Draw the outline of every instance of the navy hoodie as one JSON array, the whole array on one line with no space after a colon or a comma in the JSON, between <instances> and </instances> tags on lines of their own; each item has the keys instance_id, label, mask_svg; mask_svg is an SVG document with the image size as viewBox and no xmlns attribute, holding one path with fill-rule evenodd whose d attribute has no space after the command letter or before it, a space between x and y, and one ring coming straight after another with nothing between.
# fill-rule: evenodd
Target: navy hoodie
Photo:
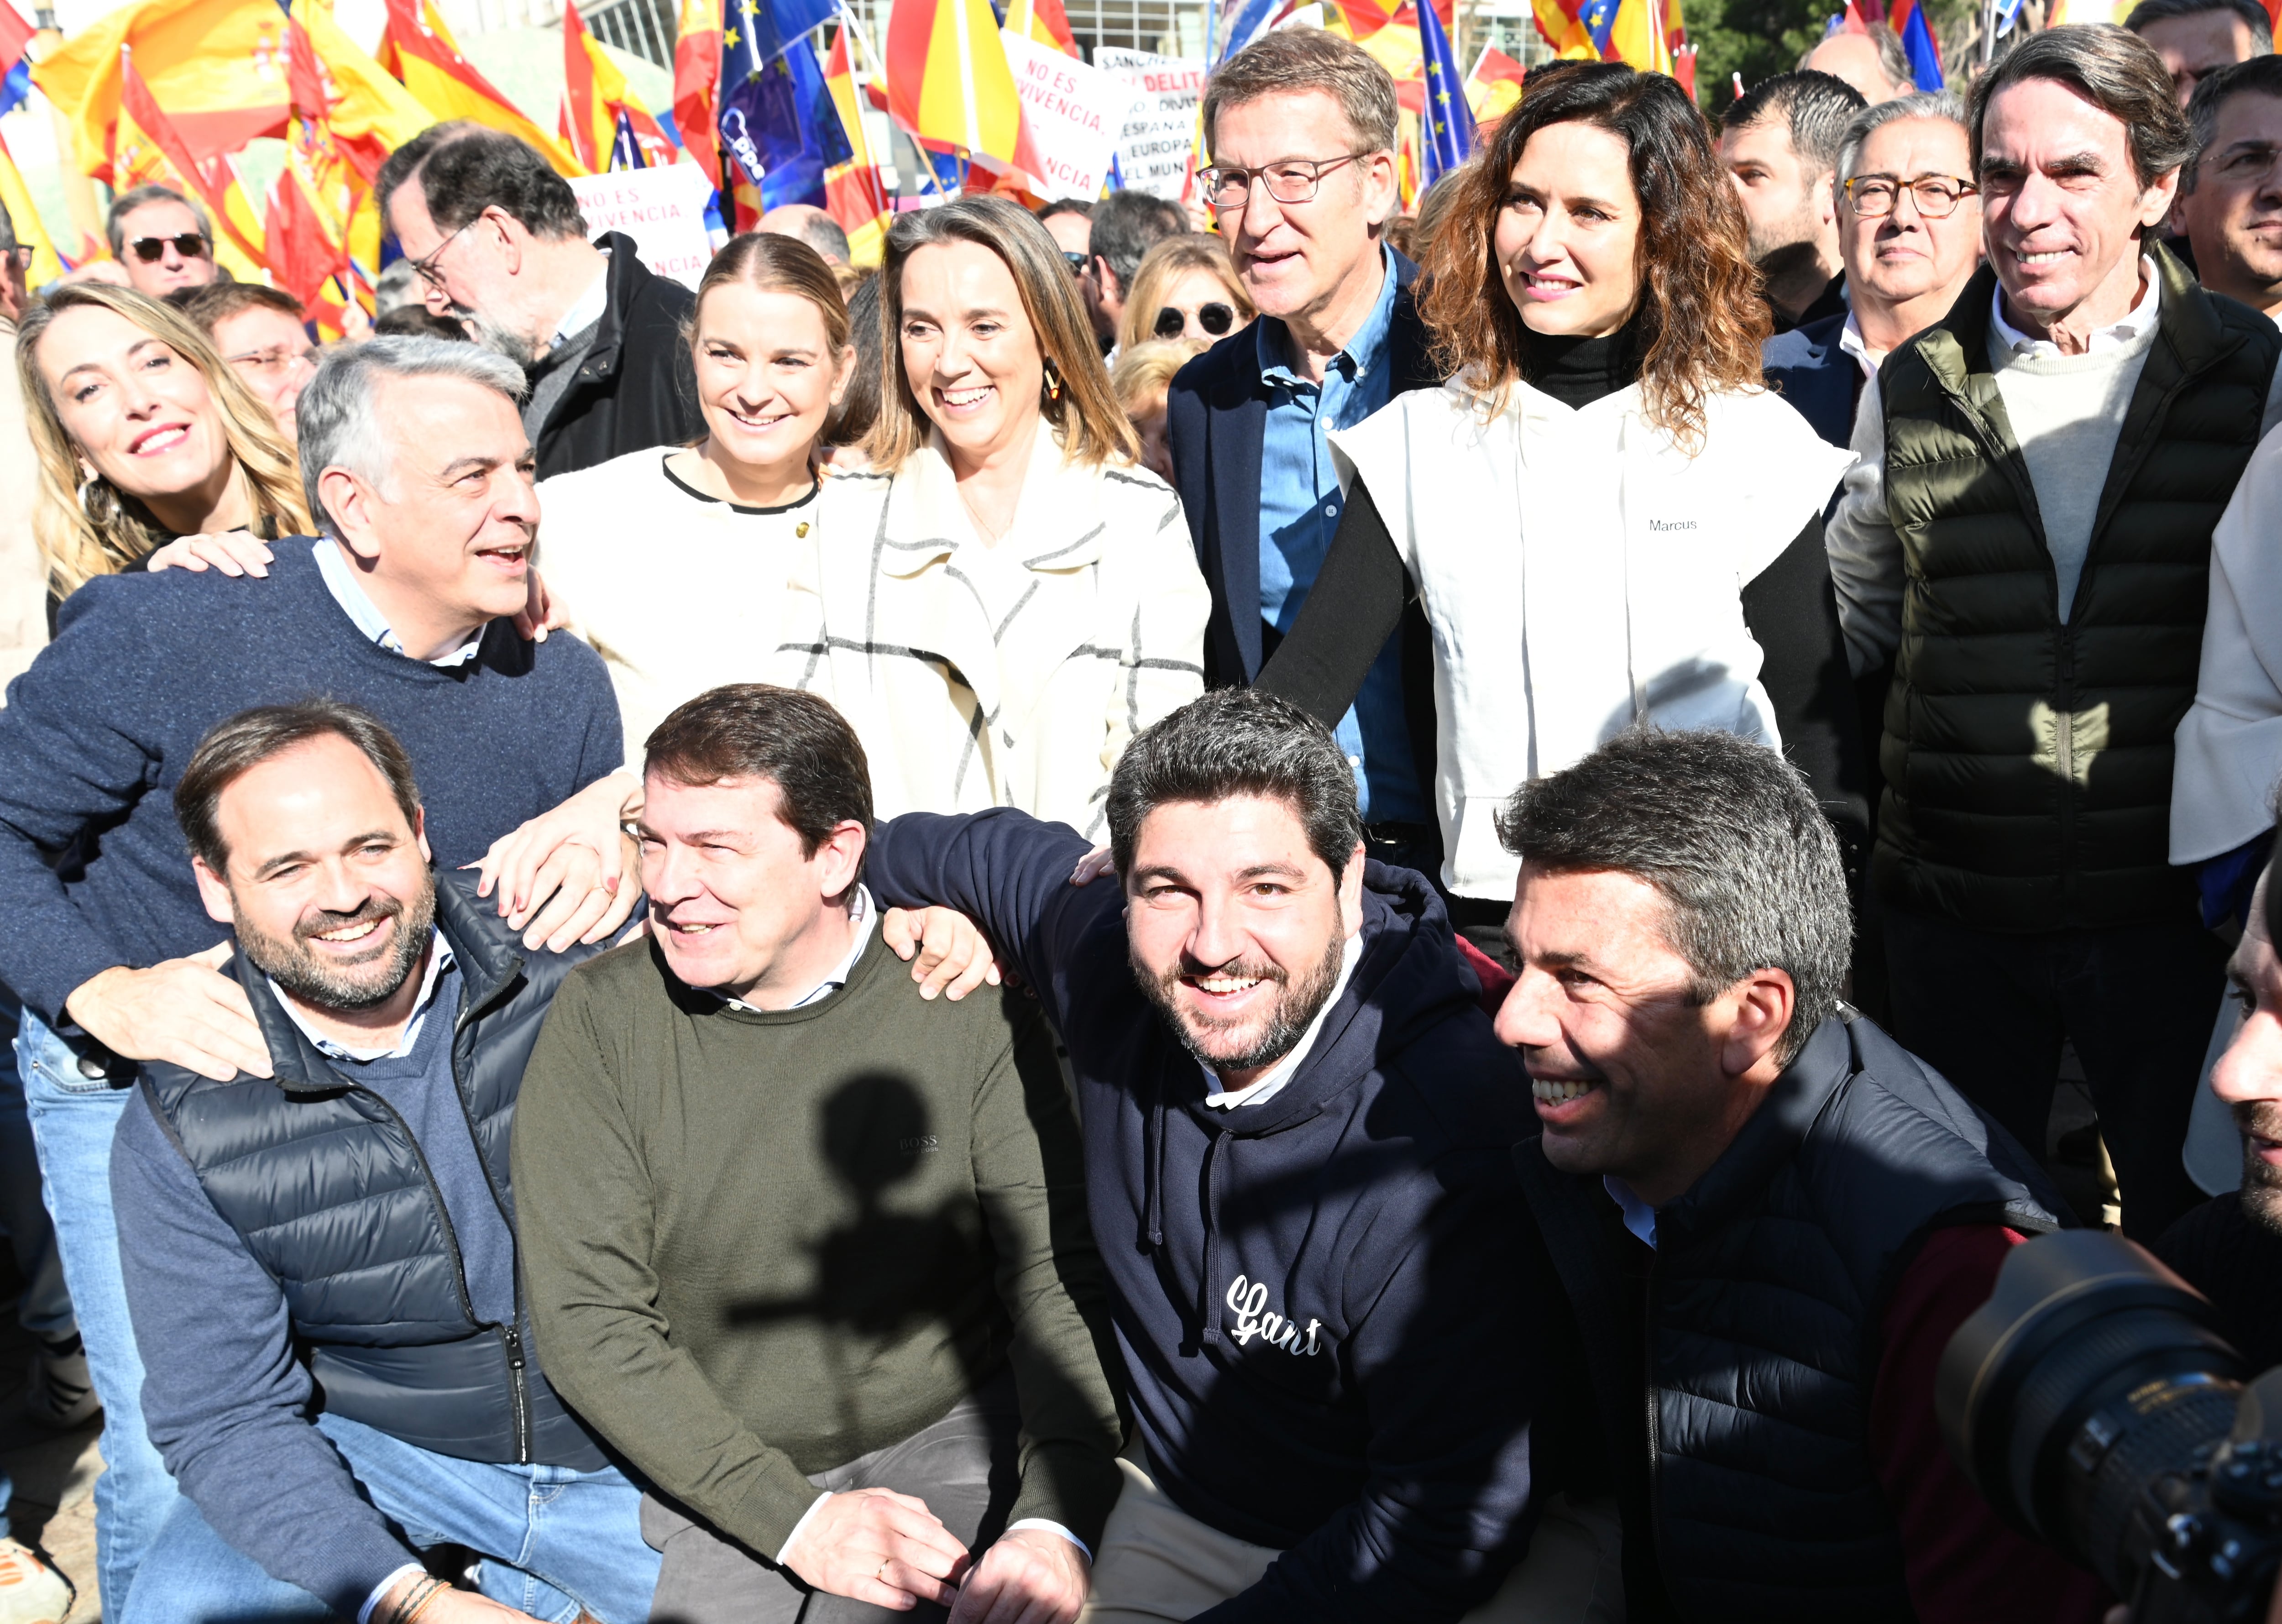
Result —
<instances>
[{"instance_id":1,"label":"navy hoodie","mask_svg":"<svg viewBox=\"0 0 2282 1624\"><path fill-rule=\"evenodd\" d=\"M1067 883L1088 842L1069 829L1004 808L967 817L907 815L876 831L865 879L889 905L945 905L968 913L1044 1000L1071 1055L1084 1138L1091 1221L1113 1285L1113 1309L1137 1424L1157 1484L1184 1511L1223 1533L1285 1552L1253 1588L1200 1616L1207 1620L1454 1620L1493 1592L1526 1541L1531 1496L1528 1427L1541 1315L1526 1296L1515 1236L1526 1226L1508 1149L1532 1123L1525 1078L1481 1012L1440 901L1416 874L1366 864L1362 956L1299 1071L1269 1101L1229 1112L1207 1108L1207 1077L1135 983L1116 882Z\"/></svg>"}]
</instances>

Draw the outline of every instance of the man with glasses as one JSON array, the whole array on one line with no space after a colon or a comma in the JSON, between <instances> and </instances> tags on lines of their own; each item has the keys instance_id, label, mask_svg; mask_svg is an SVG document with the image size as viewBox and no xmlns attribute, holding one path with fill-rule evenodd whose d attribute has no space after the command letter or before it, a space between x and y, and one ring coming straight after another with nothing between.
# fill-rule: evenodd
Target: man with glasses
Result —
<instances>
[{"instance_id":1,"label":"man with glasses","mask_svg":"<svg viewBox=\"0 0 2282 1624\"><path fill-rule=\"evenodd\" d=\"M590 240L576 198L540 153L514 136L462 120L433 125L391 154L374 186L388 228L415 269L430 312L461 321L477 342L524 367L529 379L523 419L544 479L650 447L694 442L703 431L685 325L695 306L687 287L649 272L632 238L611 231Z\"/></svg>"},{"instance_id":2,"label":"man with glasses","mask_svg":"<svg viewBox=\"0 0 2282 1624\"><path fill-rule=\"evenodd\" d=\"M298 397L314 372L314 347L303 324L305 313L299 300L281 290L234 281L213 284L190 298L184 313L207 333L220 354L271 412L280 432L291 442L296 438Z\"/></svg>"},{"instance_id":3,"label":"man with glasses","mask_svg":"<svg viewBox=\"0 0 2282 1624\"><path fill-rule=\"evenodd\" d=\"M1090 263L1092 204L1081 198L1064 198L1049 201L1036 211L1036 217L1054 239L1074 276L1082 281Z\"/></svg>"},{"instance_id":4,"label":"man with glasses","mask_svg":"<svg viewBox=\"0 0 2282 1624\"><path fill-rule=\"evenodd\" d=\"M1844 269L1845 308L1770 339L1764 351L1768 379L1833 446L1850 445L1859 394L1888 353L1945 315L1979 263L1981 213L1961 106L1952 97L1911 94L1873 105L1856 116L1841 139L1836 163L1838 245Z\"/></svg>"},{"instance_id":5,"label":"man with glasses","mask_svg":"<svg viewBox=\"0 0 2282 1624\"><path fill-rule=\"evenodd\" d=\"M2282 317L2282 58L2270 54L2221 69L2201 79L2187 108L2198 153L2181 171L2179 199L2173 208L2172 223L2190 243L2203 287L2277 317Z\"/></svg>"},{"instance_id":6,"label":"man with glasses","mask_svg":"<svg viewBox=\"0 0 2282 1624\"><path fill-rule=\"evenodd\" d=\"M1202 116L1214 166L1199 176L1241 282L1261 315L1176 376L1167 405L1175 481L1214 601L1205 646L1207 686L1251 683L1297 618L1336 532L1345 502L1325 434L1356 424L1401 392L1441 384L1413 297L1417 267L1382 241L1397 201L1395 88L1386 69L1355 45L1317 29L1274 32L1238 52L1212 75ZM1335 732L1355 774L1370 856L1432 875L1440 873L1440 841L1425 787L1435 781L1431 634L1415 602Z\"/></svg>"},{"instance_id":7,"label":"man with glasses","mask_svg":"<svg viewBox=\"0 0 2282 1624\"><path fill-rule=\"evenodd\" d=\"M219 274L213 257L212 222L202 206L170 188L153 183L132 189L115 198L108 213L106 229L110 252L127 284L151 297L160 299L179 289L201 287L214 283Z\"/></svg>"}]
</instances>

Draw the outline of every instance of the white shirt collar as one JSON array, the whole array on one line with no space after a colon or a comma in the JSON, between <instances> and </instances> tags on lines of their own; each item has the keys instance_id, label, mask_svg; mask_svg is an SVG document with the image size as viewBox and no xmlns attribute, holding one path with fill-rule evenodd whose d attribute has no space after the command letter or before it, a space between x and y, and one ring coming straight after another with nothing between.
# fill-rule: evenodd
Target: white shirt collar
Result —
<instances>
[{"instance_id":1,"label":"white shirt collar","mask_svg":"<svg viewBox=\"0 0 2282 1624\"><path fill-rule=\"evenodd\" d=\"M2132 307L2119 321L2091 333L2084 349L2087 354L2131 345L2154 325L2160 312L2162 283L2152 258L2143 256L2139 262L2143 288ZM1999 339L2013 354L2022 356L2059 355L2064 352L2052 339L2033 338L2010 323L2005 314L2002 284L1992 291L1992 325Z\"/></svg>"},{"instance_id":2,"label":"white shirt collar","mask_svg":"<svg viewBox=\"0 0 2282 1624\"><path fill-rule=\"evenodd\" d=\"M1640 1198L1625 1181L1611 1175L1603 1177L1603 1187L1621 1209L1626 1229L1652 1250L1657 1247L1657 1209Z\"/></svg>"},{"instance_id":3,"label":"white shirt collar","mask_svg":"<svg viewBox=\"0 0 2282 1624\"><path fill-rule=\"evenodd\" d=\"M1853 358L1867 378L1874 379L1878 369L1878 361L1873 358L1861 331L1858 314L1850 307L1849 313L1841 331L1839 343L1843 353Z\"/></svg>"},{"instance_id":4,"label":"white shirt collar","mask_svg":"<svg viewBox=\"0 0 2282 1624\"><path fill-rule=\"evenodd\" d=\"M609 251L603 250L603 264L586 291L560 319L549 341L550 350L563 344L599 321L607 307L608 291Z\"/></svg>"},{"instance_id":5,"label":"white shirt collar","mask_svg":"<svg viewBox=\"0 0 2282 1624\"><path fill-rule=\"evenodd\" d=\"M1236 1091L1220 1091L1218 1076L1205 1067L1207 1082L1215 1091L1208 1093L1204 1103L1210 1108L1225 1110L1267 1102L1288 1083L1312 1049L1331 1011L1337 1006L1361 956L1363 936L1359 929L1343 944L1339 973L1321 1008L1292 1051L1252 1084Z\"/></svg>"},{"instance_id":6,"label":"white shirt collar","mask_svg":"<svg viewBox=\"0 0 2282 1624\"><path fill-rule=\"evenodd\" d=\"M320 574L333 598L366 638L388 652L406 655L403 644L364 589L343 556L340 545L329 537L320 537L314 542L313 552ZM427 663L439 668L452 668L472 661L479 651L487 626L480 623L472 636L460 647Z\"/></svg>"},{"instance_id":7,"label":"white shirt collar","mask_svg":"<svg viewBox=\"0 0 2282 1624\"><path fill-rule=\"evenodd\" d=\"M384 1059L400 1059L409 1054L416 1044L434 999L441 972L454 964L453 952L439 931L431 930L431 949L411 1016L395 1044L372 1048L358 1048L345 1045L314 1030L302 1011L272 978L268 979L270 991L295 1026L329 1059L362 1063Z\"/></svg>"},{"instance_id":8,"label":"white shirt collar","mask_svg":"<svg viewBox=\"0 0 2282 1624\"><path fill-rule=\"evenodd\" d=\"M849 916L854 929L852 944L847 955L809 991L785 1006L786 1010L803 1008L822 1000L843 986L867 945L877 922L877 911L865 886L858 884ZM721 995L726 1006L745 1013L767 1014L734 997Z\"/></svg>"}]
</instances>

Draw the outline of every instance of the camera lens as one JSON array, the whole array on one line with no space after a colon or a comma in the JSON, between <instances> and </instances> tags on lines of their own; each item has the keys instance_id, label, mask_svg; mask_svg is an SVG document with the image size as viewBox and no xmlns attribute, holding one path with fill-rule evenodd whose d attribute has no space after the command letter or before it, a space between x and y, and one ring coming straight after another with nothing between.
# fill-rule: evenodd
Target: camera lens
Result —
<instances>
[{"instance_id":1,"label":"camera lens","mask_svg":"<svg viewBox=\"0 0 2282 1624\"><path fill-rule=\"evenodd\" d=\"M2141 1248L2100 1232L2070 1230L2020 1246L2006 1259L1991 1300L1961 1326L1944 1352L1937 1377L1937 1411L1952 1451L1978 1489L2010 1523L2096 1571L2119 1595L2132 1596L2146 1545L2127 1535L2147 1482L2226 1436L2233 1424L2244 1371L2241 1359L2217 1333L2209 1304Z\"/></svg>"}]
</instances>

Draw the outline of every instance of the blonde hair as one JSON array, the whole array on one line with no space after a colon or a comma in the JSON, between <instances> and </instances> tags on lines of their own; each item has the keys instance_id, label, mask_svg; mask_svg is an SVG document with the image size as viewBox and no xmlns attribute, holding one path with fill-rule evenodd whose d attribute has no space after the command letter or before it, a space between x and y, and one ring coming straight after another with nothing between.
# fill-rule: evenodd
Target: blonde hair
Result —
<instances>
[{"instance_id":1,"label":"blonde hair","mask_svg":"<svg viewBox=\"0 0 2282 1624\"><path fill-rule=\"evenodd\" d=\"M33 529L56 597L66 597L90 579L127 570L174 537L141 502L97 476L82 484L80 452L63 424L38 361L40 345L58 313L93 307L113 312L167 345L202 377L220 412L226 444L257 527L275 536L310 529L294 454L278 433L272 416L190 320L172 306L116 285L89 282L60 288L27 312L19 326L17 351L19 378L39 473Z\"/></svg>"},{"instance_id":2,"label":"blonde hair","mask_svg":"<svg viewBox=\"0 0 2282 1624\"><path fill-rule=\"evenodd\" d=\"M1227 290L1238 315L1236 329L1250 323L1257 311L1238 279L1224 242L1208 234L1191 233L1160 240L1142 260L1130 284L1120 322L1119 344L1126 349L1154 340L1153 322L1167 286L1185 272L1202 269L1215 275Z\"/></svg>"},{"instance_id":3,"label":"blonde hair","mask_svg":"<svg viewBox=\"0 0 2282 1624\"><path fill-rule=\"evenodd\" d=\"M1210 346L1206 341L1194 339L1150 340L1122 348L1111 372L1112 385L1122 408L1130 419L1161 407L1175 375L1192 359Z\"/></svg>"},{"instance_id":4,"label":"blonde hair","mask_svg":"<svg viewBox=\"0 0 2282 1624\"><path fill-rule=\"evenodd\" d=\"M903 214L890 226L880 282L880 333L884 378L878 418L864 447L875 470L893 474L926 443L932 424L920 408L900 358L901 276L907 260L921 247L960 241L986 248L1008 267L1057 394L1044 396L1037 404L1070 462L1093 466L1107 462L1138 462L1139 441L1116 401L1084 308L1059 245L1029 212L1002 197L972 194L939 206Z\"/></svg>"}]
</instances>

